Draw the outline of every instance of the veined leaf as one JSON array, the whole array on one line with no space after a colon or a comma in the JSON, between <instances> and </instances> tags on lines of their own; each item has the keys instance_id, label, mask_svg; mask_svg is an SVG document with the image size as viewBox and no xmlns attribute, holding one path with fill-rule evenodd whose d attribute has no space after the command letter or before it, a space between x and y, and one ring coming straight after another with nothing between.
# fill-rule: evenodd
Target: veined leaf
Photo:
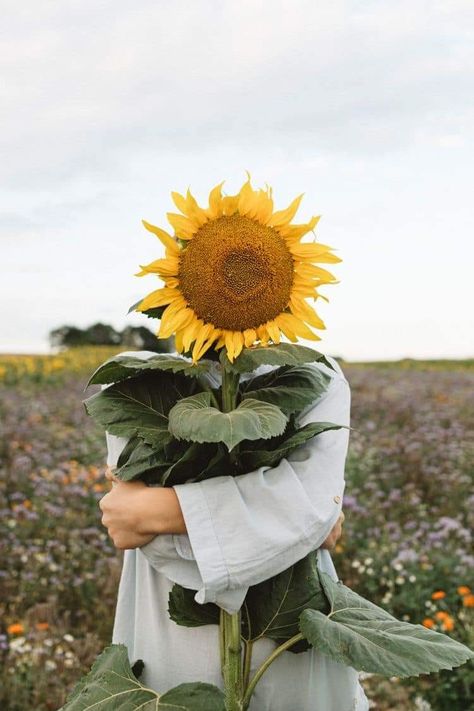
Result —
<instances>
[{"instance_id":1,"label":"veined leaf","mask_svg":"<svg viewBox=\"0 0 474 711\"><path fill-rule=\"evenodd\" d=\"M168 428L168 412L181 397L186 397L196 391L197 383L179 374L149 373L144 377L137 377L113 385L93 395L84 402L87 413L112 434L125 437L139 436L144 442L162 449L171 437Z\"/></svg>"},{"instance_id":2,"label":"veined leaf","mask_svg":"<svg viewBox=\"0 0 474 711\"><path fill-rule=\"evenodd\" d=\"M280 434L284 431L288 419L277 406L251 399L244 400L233 410L225 413L210 405L211 395L207 392L201 392L196 395L180 400L171 410L169 414L169 430L174 437L197 442L223 442L230 451L243 440L267 439Z\"/></svg>"},{"instance_id":3,"label":"veined leaf","mask_svg":"<svg viewBox=\"0 0 474 711\"><path fill-rule=\"evenodd\" d=\"M168 610L170 618L178 625L189 627L197 627L205 625L214 624L218 625L220 616L219 607L213 603L199 604L194 600L195 592L196 591L184 588L177 584L174 584L169 595L169 605Z\"/></svg>"},{"instance_id":4,"label":"veined leaf","mask_svg":"<svg viewBox=\"0 0 474 711\"><path fill-rule=\"evenodd\" d=\"M145 359L136 356L126 355L120 355L114 356L106 361L98 367L89 380L86 387L92 384L98 384L115 383L141 374L145 372L158 370L165 371L169 371L173 373L181 373L188 376L197 378L208 371L208 366L204 363L193 364L192 362L178 356L174 356L167 354L157 354Z\"/></svg>"},{"instance_id":5,"label":"veined leaf","mask_svg":"<svg viewBox=\"0 0 474 711\"><path fill-rule=\"evenodd\" d=\"M266 364L282 366L289 365L300 365L311 362L321 362L333 370L333 367L323 354L308 347L297 344L281 343L277 345L261 346L250 348L244 348L239 356L231 363L226 354L225 349L221 350L220 362L226 369L239 373L244 373L251 372L261 365Z\"/></svg>"},{"instance_id":6,"label":"veined leaf","mask_svg":"<svg viewBox=\"0 0 474 711\"><path fill-rule=\"evenodd\" d=\"M137 709L143 711L225 711L224 695L218 688L212 685L198 682L182 684L162 694L146 687L140 683L134 675L128 659L126 645L111 645L105 649L95 661L91 670L75 687L61 711L133 711Z\"/></svg>"},{"instance_id":7,"label":"veined leaf","mask_svg":"<svg viewBox=\"0 0 474 711\"><path fill-rule=\"evenodd\" d=\"M300 629L306 639L316 648L336 661L353 667L358 670L389 676L395 675L402 677L425 674L455 667L474 657L474 653L465 646L449 637L422 626L399 621L387 612L358 595L340 582L335 582L325 573L319 572L322 587L331 605L330 615L326 615L316 609L308 609L301 614Z\"/></svg>"},{"instance_id":8,"label":"veined leaf","mask_svg":"<svg viewBox=\"0 0 474 711\"><path fill-rule=\"evenodd\" d=\"M171 464L163 448L152 447L137 436L131 438L124 449L121 453L117 462L117 468L114 473L117 478L122 481L129 481L140 477L149 481L152 473L156 471L157 475L154 479L155 483L161 483L161 477L159 474Z\"/></svg>"},{"instance_id":9,"label":"veined leaf","mask_svg":"<svg viewBox=\"0 0 474 711\"><path fill-rule=\"evenodd\" d=\"M240 466L243 471L251 471L261 466L268 466L272 467L277 465L295 449L321 433L328 431L342 429L344 426L326 422L313 422L308 424L296 431L291 433L286 439L280 437L275 447L271 450L265 449L250 448L242 449L239 453L239 462Z\"/></svg>"},{"instance_id":10,"label":"veined leaf","mask_svg":"<svg viewBox=\"0 0 474 711\"><path fill-rule=\"evenodd\" d=\"M262 637L268 637L283 643L299 632L299 617L303 610L310 608L320 610L322 614L329 612L329 604L321 585L317 565L317 554L313 552L286 570L272 578L249 588L242 610L243 638L250 641L254 641Z\"/></svg>"},{"instance_id":11,"label":"veined leaf","mask_svg":"<svg viewBox=\"0 0 474 711\"><path fill-rule=\"evenodd\" d=\"M263 374L243 383L242 398L251 398L265 401L277 406L286 414L301 413L309 406L315 403L327 389L330 379L328 375L318 368L311 365L304 365L295 367L282 367L268 373Z\"/></svg>"}]
</instances>

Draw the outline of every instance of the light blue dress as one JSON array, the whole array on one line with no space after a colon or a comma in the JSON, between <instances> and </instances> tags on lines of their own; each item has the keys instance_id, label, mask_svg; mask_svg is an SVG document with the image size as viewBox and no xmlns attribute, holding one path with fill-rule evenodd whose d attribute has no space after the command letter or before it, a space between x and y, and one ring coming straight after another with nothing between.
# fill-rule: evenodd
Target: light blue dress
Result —
<instances>
[{"instance_id":1,"label":"light blue dress","mask_svg":"<svg viewBox=\"0 0 474 711\"><path fill-rule=\"evenodd\" d=\"M168 616L168 596L174 582L196 591L195 600L200 603L213 602L229 612L238 611L249 587L277 574L322 545L341 513L344 484L344 468L348 442L348 429L323 433L300 447L274 468L265 467L237 477L223 476L206 481L175 486L187 528L187 535L160 535L141 548L125 551L112 642L126 644L132 662L140 658L146 663L141 682L161 693L183 682L204 681L222 688L217 624L191 629L176 625ZM355 670L335 662L314 649L298 654L284 652L269 668L256 687L249 711L366 711L369 707ZM314 421L327 421L349 425L350 389L337 362L332 360L336 373L321 364L314 364L332 377L328 389L300 418L301 425ZM256 670L276 646L271 639L262 639L253 646L252 671ZM108 465L114 467L126 440L107 434ZM329 551L318 549L319 568L338 579ZM220 384L220 366L217 362L209 379L213 387ZM153 352L141 351L126 354L146 358ZM257 373L272 370L271 366L262 366Z\"/></svg>"}]
</instances>

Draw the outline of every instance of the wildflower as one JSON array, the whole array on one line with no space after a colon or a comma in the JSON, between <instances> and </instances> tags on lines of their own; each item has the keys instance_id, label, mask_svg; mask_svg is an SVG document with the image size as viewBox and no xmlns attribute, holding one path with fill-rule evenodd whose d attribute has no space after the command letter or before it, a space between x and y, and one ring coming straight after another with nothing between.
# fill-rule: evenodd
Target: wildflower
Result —
<instances>
[{"instance_id":1,"label":"wildflower","mask_svg":"<svg viewBox=\"0 0 474 711\"><path fill-rule=\"evenodd\" d=\"M24 631L24 627L22 623L11 623L7 628L7 630L8 634L13 635L23 634L25 630Z\"/></svg>"},{"instance_id":2,"label":"wildflower","mask_svg":"<svg viewBox=\"0 0 474 711\"><path fill-rule=\"evenodd\" d=\"M439 611L435 613L435 617L439 620L444 620L450 617L450 615L445 611Z\"/></svg>"},{"instance_id":3,"label":"wildflower","mask_svg":"<svg viewBox=\"0 0 474 711\"><path fill-rule=\"evenodd\" d=\"M462 596L469 595L471 591L469 587L465 586L461 586L457 588L457 591L460 596Z\"/></svg>"},{"instance_id":4,"label":"wildflower","mask_svg":"<svg viewBox=\"0 0 474 711\"><path fill-rule=\"evenodd\" d=\"M435 625L435 623L433 619L431 618L425 618L422 623L422 625L430 629L434 627Z\"/></svg>"},{"instance_id":5,"label":"wildflower","mask_svg":"<svg viewBox=\"0 0 474 711\"><path fill-rule=\"evenodd\" d=\"M47 622L39 622L35 624L35 626L36 630L41 631L45 631L49 629L49 623Z\"/></svg>"},{"instance_id":6,"label":"wildflower","mask_svg":"<svg viewBox=\"0 0 474 711\"><path fill-rule=\"evenodd\" d=\"M446 593L444 591L441 590L433 592L432 597L431 595L432 600L440 600L445 598L446 597Z\"/></svg>"},{"instance_id":7,"label":"wildflower","mask_svg":"<svg viewBox=\"0 0 474 711\"><path fill-rule=\"evenodd\" d=\"M474 607L474 594L470 594L463 597L463 605L466 607Z\"/></svg>"},{"instance_id":8,"label":"wildflower","mask_svg":"<svg viewBox=\"0 0 474 711\"><path fill-rule=\"evenodd\" d=\"M454 619L450 616L449 615L444 619L442 620L441 624L444 631L449 632L453 630L454 628Z\"/></svg>"}]
</instances>

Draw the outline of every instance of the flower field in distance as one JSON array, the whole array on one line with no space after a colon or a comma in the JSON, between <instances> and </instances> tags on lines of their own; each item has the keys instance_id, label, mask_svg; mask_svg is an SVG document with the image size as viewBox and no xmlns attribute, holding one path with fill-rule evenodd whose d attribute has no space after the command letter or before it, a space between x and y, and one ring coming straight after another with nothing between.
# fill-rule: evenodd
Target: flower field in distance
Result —
<instances>
[{"instance_id":1,"label":"flower field in distance","mask_svg":"<svg viewBox=\"0 0 474 711\"><path fill-rule=\"evenodd\" d=\"M97 501L109 487L104 478L105 444L103 435L85 414L82 404L84 384L95 367L116 351L109 348L82 348L51 356L0 356L0 709L7 711L54 711L63 704L67 692L110 639L120 562L101 525ZM474 414L472 406L473 361L451 362L404 361L400 363L341 364L352 387L352 429L344 504L346 519L343 536L333 557L343 582L402 618L441 630L474 647L474 599L472 537L474 498L472 491ZM362 680L375 709L468 709L473 702L473 664L448 672L407 680L367 677Z\"/></svg>"}]
</instances>

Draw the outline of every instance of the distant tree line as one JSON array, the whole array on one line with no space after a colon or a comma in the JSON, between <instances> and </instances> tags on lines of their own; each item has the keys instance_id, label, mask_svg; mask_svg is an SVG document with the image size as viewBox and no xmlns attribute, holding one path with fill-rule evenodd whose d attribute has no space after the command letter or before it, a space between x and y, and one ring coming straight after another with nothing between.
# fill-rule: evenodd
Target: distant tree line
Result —
<instances>
[{"instance_id":1,"label":"distant tree line","mask_svg":"<svg viewBox=\"0 0 474 711\"><path fill-rule=\"evenodd\" d=\"M154 333L144 326L127 326L122 331L118 331L110 325L98 322L84 329L69 325L65 325L50 331L49 336L50 345L54 348L67 348L88 345L125 347L130 349L149 350L159 352L171 352L174 347L173 339L158 339Z\"/></svg>"}]
</instances>

